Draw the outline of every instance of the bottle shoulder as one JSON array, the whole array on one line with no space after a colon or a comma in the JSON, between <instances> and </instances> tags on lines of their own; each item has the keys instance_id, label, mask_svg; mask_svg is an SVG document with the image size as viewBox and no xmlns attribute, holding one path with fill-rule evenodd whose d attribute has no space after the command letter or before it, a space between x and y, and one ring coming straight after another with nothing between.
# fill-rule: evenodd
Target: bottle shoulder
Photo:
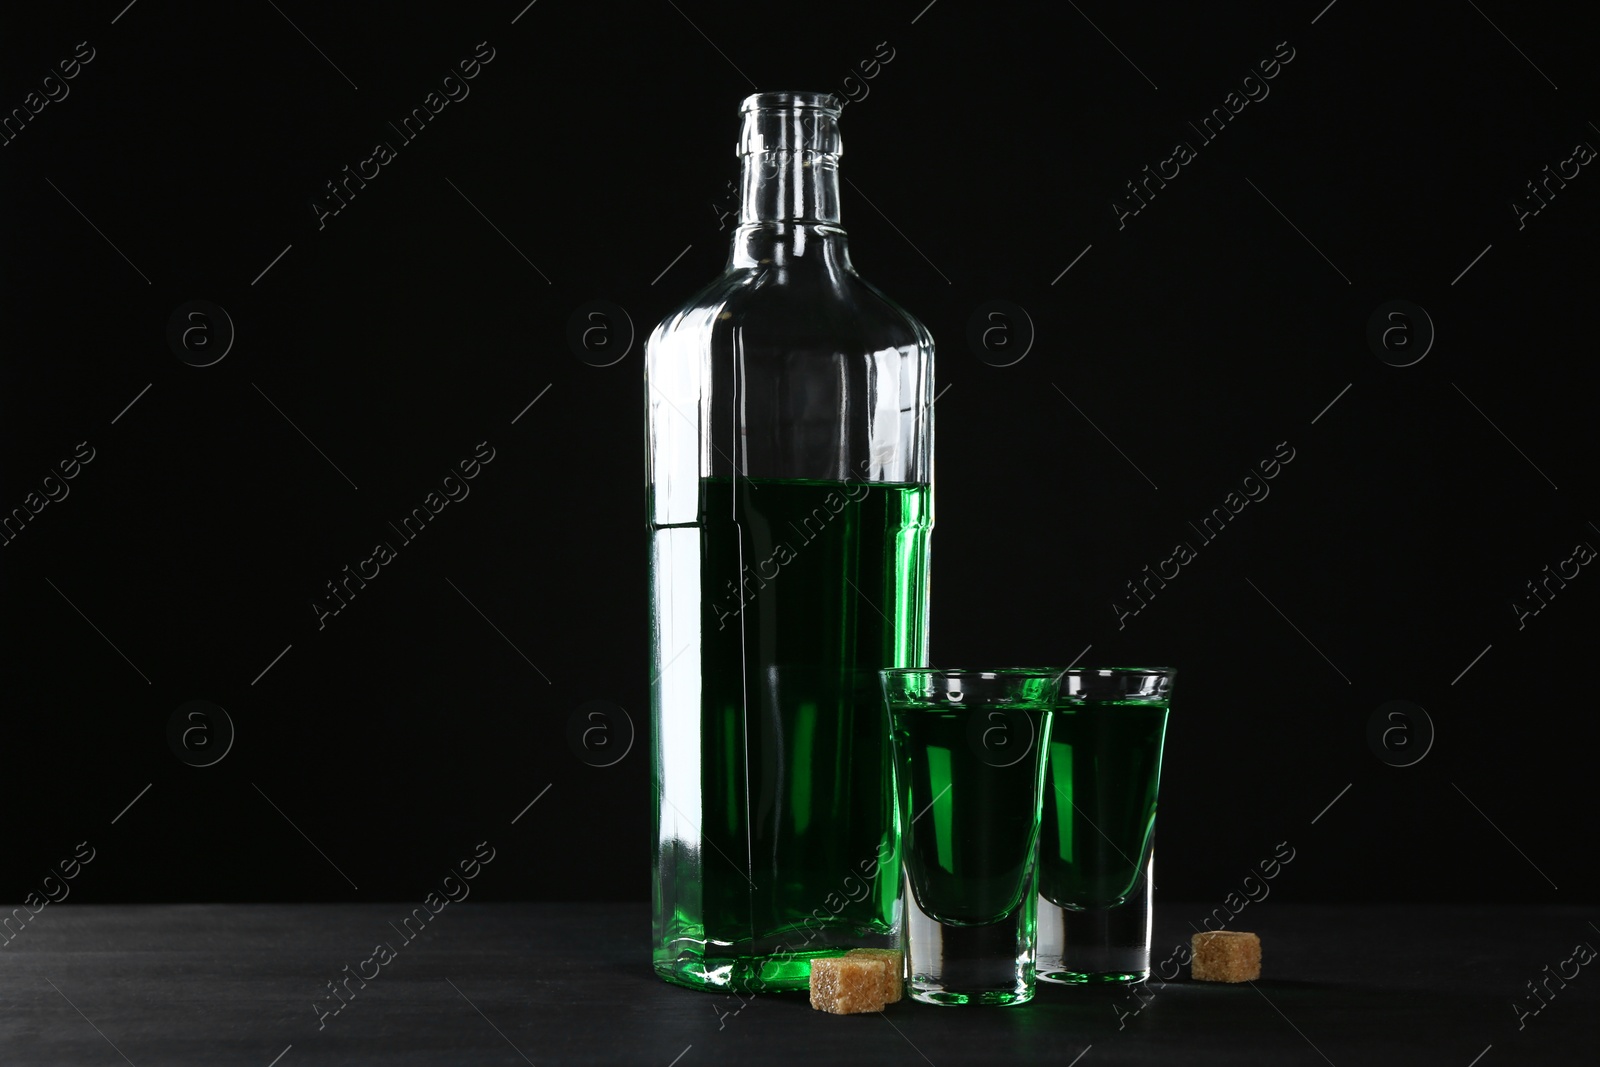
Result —
<instances>
[{"instance_id":1,"label":"bottle shoulder","mask_svg":"<svg viewBox=\"0 0 1600 1067\"><path fill-rule=\"evenodd\" d=\"M647 349L694 339L704 343L731 342L736 333L746 349L773 347L789 350L817 348L833 351L864 351L912 347L932 352L933 339L924 325L887 294L852 270L807 272L758 266L731 270L709 283L666 317L652 330Z\"/></svg>"}]
</instances>

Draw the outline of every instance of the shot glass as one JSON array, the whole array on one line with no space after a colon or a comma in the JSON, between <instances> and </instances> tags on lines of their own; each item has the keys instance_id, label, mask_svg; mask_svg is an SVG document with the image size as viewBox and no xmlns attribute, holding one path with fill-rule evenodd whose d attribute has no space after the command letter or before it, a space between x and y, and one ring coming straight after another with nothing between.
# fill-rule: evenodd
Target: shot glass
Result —
<instances>
[{"instance_id":1,"label":"shot glass","mask_svg":"<svg viewBox=\"0 0 1600 1067\"><path fill-rule=\"evenodd\" d=\"M891 728L905 887L905 935L911 998L938 1005L1019 1004L1032 1000L1035 989L1036 864L1046 747L1061 672L1051 669L945 670L907 667L880 672Z\"/></svg>"},{"instance_id":2,"label":"shot glass","mask_svg":"<svg viewBox=\"0 0 1600 1067\"><path fill-rule=\"evenodd\" d=\"M1066 984L1135 983L1148 979L1153 896L1153 842L1161 761L1174 674L1170 668L1069 669L1063 673L1050 734L1040 838L1037 963L1040 979Z\"/></svg>"}]
</instances>

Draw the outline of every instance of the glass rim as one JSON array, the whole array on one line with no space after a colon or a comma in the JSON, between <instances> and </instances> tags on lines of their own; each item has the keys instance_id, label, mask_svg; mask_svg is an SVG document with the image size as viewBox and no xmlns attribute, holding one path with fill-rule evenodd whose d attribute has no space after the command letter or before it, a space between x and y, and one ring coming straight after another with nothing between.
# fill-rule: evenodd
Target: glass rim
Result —
<instances>
[{"instance_id":1,"label":"glass rim","mask_svg":"<svg viewBox=\"0 0 1600 1067\"><path fill-rule=\"evenodd\" d=\"M1140 666L1116 667L1083 667L1073 666L1061 669L1062 676L1166 676L1170 678L1176 674L1176 667L1146 667Z\"/></svg>"},{"instance_id":2,"label":"glass rim","mask_svg":"<svg viewBox=\"0 0 1600 1067\"><path fill-rule=\"evenodd\" d=\"M936 675L944 677L987 678L1000 678L1058 677L1067 673L1063 668L1043 667L952 668L926 667L879 668L879 676L885 678L919 675Z\"/></svg>"},{"instance_id":3,"label":"glass rim","mask_svg":"<svg viewBox=\"0 0 1600 1067\"><path fill-rule=\"evenodd\" d=\"M824 91L778 90L753 93L747 96L741 102L738 113L743 114L761 110L813 109L828 112L836 116L842 112L843 106L838 95Z\"/></svg>"}]
</instances>

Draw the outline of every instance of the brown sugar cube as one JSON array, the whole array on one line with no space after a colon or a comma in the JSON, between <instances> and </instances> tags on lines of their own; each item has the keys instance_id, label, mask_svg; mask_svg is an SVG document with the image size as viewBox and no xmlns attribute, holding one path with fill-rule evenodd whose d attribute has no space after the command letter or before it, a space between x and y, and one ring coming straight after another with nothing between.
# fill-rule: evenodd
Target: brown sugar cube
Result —
<instances>
[{"instance_id":1,"label":"brown sugar cube","mask_svg":"<svg viewBox=\"0 0 1600 1067\"><path fill-rule=\"evenodd\" d=\"M902 1000L904 980L904 956L900 950L881 948L858 948L848 951L847 956L881 959L885 963L884 986L884 999L886 1003L894 1003Z\"/></svg>"},{"instance_id":2,"label":"brown sugar cube","mask_svg":"<svg viewBox=\"0 0 1600 1067\"><path fill-rule=\"evenodd\" d=\"M864 1013L881 1011L885 1005L885 973L887 966L882 959L868 956L838 956L812 959L809 986L811 1008L836 1014Z\"/></svg>"},{"instance_id":3,"label":"brown sugar cube","mask_svg":"<svg viewBox=\"0 0 1600 1067\"><path fill-rule=\"evenodd\" d=\"M1237 931L1195 932L1191 942L1192 952L1191 977L1195 980L1234 983L1257 980L1261 973L1261 947L1257 934Z\"/></svg>"}]
</instances>

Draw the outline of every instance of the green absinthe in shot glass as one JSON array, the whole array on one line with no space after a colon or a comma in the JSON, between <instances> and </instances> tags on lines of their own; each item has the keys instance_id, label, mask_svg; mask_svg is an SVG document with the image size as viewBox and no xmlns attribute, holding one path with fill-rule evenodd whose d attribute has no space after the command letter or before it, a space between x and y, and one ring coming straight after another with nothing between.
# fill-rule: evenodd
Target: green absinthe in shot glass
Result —
<instances>
[{"instance_id":1,"label":"green absinthe in shot glass","mask_svg":"<svg viewBox=\"0 0 1600 1067\"><path fill-rule=\"evenodd\" d=\"M1155 680L1153 672L1136 669L1113 669L1064 677L1056 709L1049 754L1040 841L1040 892L1048 901L1070 909L1107 908L1122 904L1134 890L1150 847L1154 826L1165 725L1169 712L1170 671Z\"/></svg>"},{"instance_id":2,"label":"green absinthe in shot glass","mask_svg":"<svg viewBox=\"0 0 1600 1067\"><path fill-rule=\"evenodd\" d=\"M1027 885L1036 826L1033 814L1040 799L1036 760L1024 758L1010 764L984 759L973 744L972 713L903 706L892 711L903 807L915 820L903 829L903 860L910 888L923 912L949 926L969 926L997 923L1017 908ZM1048 729L1048 708L1026 708L1007 711L1008 724L986 723L983 728L1015 730L1040 736Z\"/></svg>"},{"instance_id":3,"label":"green absinthe in shot glass","mask_svg":"<svg viewBox=\"0 0 1600 1067\"><path fill-rule=\"evenodd\" d=\"M942 1005L1015 1005L1031 1000L1035 986L1036 861L1045 759L1059 672L1024 668L977 671L913 669L883 671L885 697L890 714L906 892L906 934L912 999Z\"/></svg>"}]
</instances>

